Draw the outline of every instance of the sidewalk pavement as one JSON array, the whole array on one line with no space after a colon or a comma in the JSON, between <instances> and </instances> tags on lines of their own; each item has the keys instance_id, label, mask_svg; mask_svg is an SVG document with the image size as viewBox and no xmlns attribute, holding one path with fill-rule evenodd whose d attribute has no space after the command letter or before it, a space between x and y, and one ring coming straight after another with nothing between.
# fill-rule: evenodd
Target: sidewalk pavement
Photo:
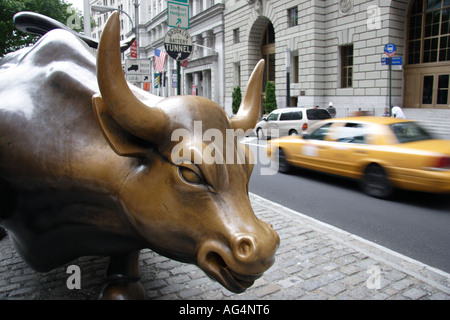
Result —
<instances>
[{"instance_id":1,"label":"sidewalk pavement","mask_svg":"<svg viewBox=\"0 0 450 320\"><path fill-rule=\"evenodd\" d=\"M250 198L256 215L261 219L271 224L278 233L281 241L274 265L244 293L240 294L231 293L205 275L198 267L174 261L144 249L140 255L141 282L145 288L149 299L178 300L269 300L382 300L386 299L399 300L450 300L450 274L434 268L353 235L255 195L251 193ZM105 269L108 261L106 257L85 257L47 273L38 273L29 268L16 253L10 242L6 236L0 243L0 299L17 300L87 300L96 299L103 284ZM81 275L81 289L68 289L67 283L72 271L67 272L69 265L76 265L80 267Z\"/></svg>"}]
</instances>

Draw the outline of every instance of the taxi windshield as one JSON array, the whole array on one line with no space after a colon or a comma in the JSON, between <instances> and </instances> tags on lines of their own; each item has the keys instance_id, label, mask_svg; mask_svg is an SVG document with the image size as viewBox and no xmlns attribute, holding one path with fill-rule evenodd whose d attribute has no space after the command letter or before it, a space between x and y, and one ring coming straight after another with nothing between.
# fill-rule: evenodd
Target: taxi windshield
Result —
<instances>
[{"instance_id":1,"label":"taxi windshield","mask_svg":"<svg viewBox=\"0 0 450 320\"><path fill-rule=\"evenodd\" d=\"M390 126L396 137L399 143L404 143L416 141L427 140L435 138L431 134L414 122L404 122L400 123L396 123L391 125Z\"/></svg>"}]
</instances>

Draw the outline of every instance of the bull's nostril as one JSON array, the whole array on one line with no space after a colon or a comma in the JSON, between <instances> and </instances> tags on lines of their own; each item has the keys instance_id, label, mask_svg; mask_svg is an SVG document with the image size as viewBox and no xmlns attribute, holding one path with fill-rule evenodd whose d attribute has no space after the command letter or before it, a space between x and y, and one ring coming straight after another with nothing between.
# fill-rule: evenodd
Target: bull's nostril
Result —
<instances>
[{"instance_id":1,"label":"bull's nostril","mask_svg":"<svg viewBox=\"0 0 450 320\"><path fill-rule=\"evenodd\" d=\"M206 257L206 261L210 264L215 265L219 267L226 267L226 263L225 262L219 254L215 252L209 252Z\"/></svg>"},{"instance_id":2,"label":"bull's nostril","mask_svg":"<svg viewBox=\"0 0 450 320\"><path fill-rule=\"evenodd\" d=\"M251 251L251 243L247 240L245 240L240 243L239 248L241 255L246 256L248 256Z\"/></svg>"},{"instance_id":3,"label":"bull's nostril","mask_svg":"<svg viewBox=\"0 0 450 320\"><path fill-rule=\"evenodd\" d=\"M243 259L245 259L252 256L254 252L255 246L254 241L251 237L247 236L241 236L236 239L235 246L235 252L237 256Z\"/></svg>"}]
</instances>

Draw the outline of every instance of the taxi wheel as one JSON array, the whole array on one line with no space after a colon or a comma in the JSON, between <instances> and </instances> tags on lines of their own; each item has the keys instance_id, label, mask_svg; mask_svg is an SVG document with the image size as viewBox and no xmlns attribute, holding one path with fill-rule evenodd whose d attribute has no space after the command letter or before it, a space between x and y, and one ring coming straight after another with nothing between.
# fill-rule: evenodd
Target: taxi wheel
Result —
<instances>
[{"instance_id":1,"label":"taxi wheel","mask_svg":"<svg viewBox=\"0 0 450 320\"><path fill-rule=\"evenodd\" d=\"M282 148L278 149L278 155L277 153L279 166L278 169L278 171L282 173L287 173L290 171L291 167L286 158L286 156L283 150L281 149Z\"/></svg>"},{"instance_id":2,"label":"taxi wheel","mask_svg":"<svg viewBox=\"0 0 450 320\"><path fill-rule=\"evenodd\" d=\"M385 171L382 167L376 164L371 164L366 168L362 182L362 187L365 193L372 197L381 198L388 198L392 194L393 190L392 185L388 179Z\"/></svg>"}]
</instances>

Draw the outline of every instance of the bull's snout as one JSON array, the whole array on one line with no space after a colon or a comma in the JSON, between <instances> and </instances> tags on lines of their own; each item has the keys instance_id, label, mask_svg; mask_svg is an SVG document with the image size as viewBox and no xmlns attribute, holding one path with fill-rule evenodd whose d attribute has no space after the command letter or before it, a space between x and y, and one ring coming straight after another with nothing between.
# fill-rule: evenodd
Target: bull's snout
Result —
<instances>
[{"instance_id":1,"label":"bull's snout","mask_svg":"<svg viewBox=\"0 0 450 320\"><path fill-rule=\"evenodd\" d=\"M273 264L274 255L280 240L278 234L274 231L272 227L264 222L260 221L261 231L257 233L239 233L233 236L232 238L230 246L235 259L246 265L261 265L263 269L265 266Z\"/></svg>"},{"instance_id":2,"label":"bull's snout","mask_svg":"<svg viewBox=\"0 0 450 320\"><path fill-rule=\"evenodd\" d=\"M201 247L198 253L198 264L205 272L214 278L231 291L236 292L243 292L273 264L275 260L275 253L279 245L280 240L278 235L270 226L263 222L259 221L257 230L252 232L243 232L234 234L227 244L217 240L207 240Z\"/></svg>"}]
</instances>

